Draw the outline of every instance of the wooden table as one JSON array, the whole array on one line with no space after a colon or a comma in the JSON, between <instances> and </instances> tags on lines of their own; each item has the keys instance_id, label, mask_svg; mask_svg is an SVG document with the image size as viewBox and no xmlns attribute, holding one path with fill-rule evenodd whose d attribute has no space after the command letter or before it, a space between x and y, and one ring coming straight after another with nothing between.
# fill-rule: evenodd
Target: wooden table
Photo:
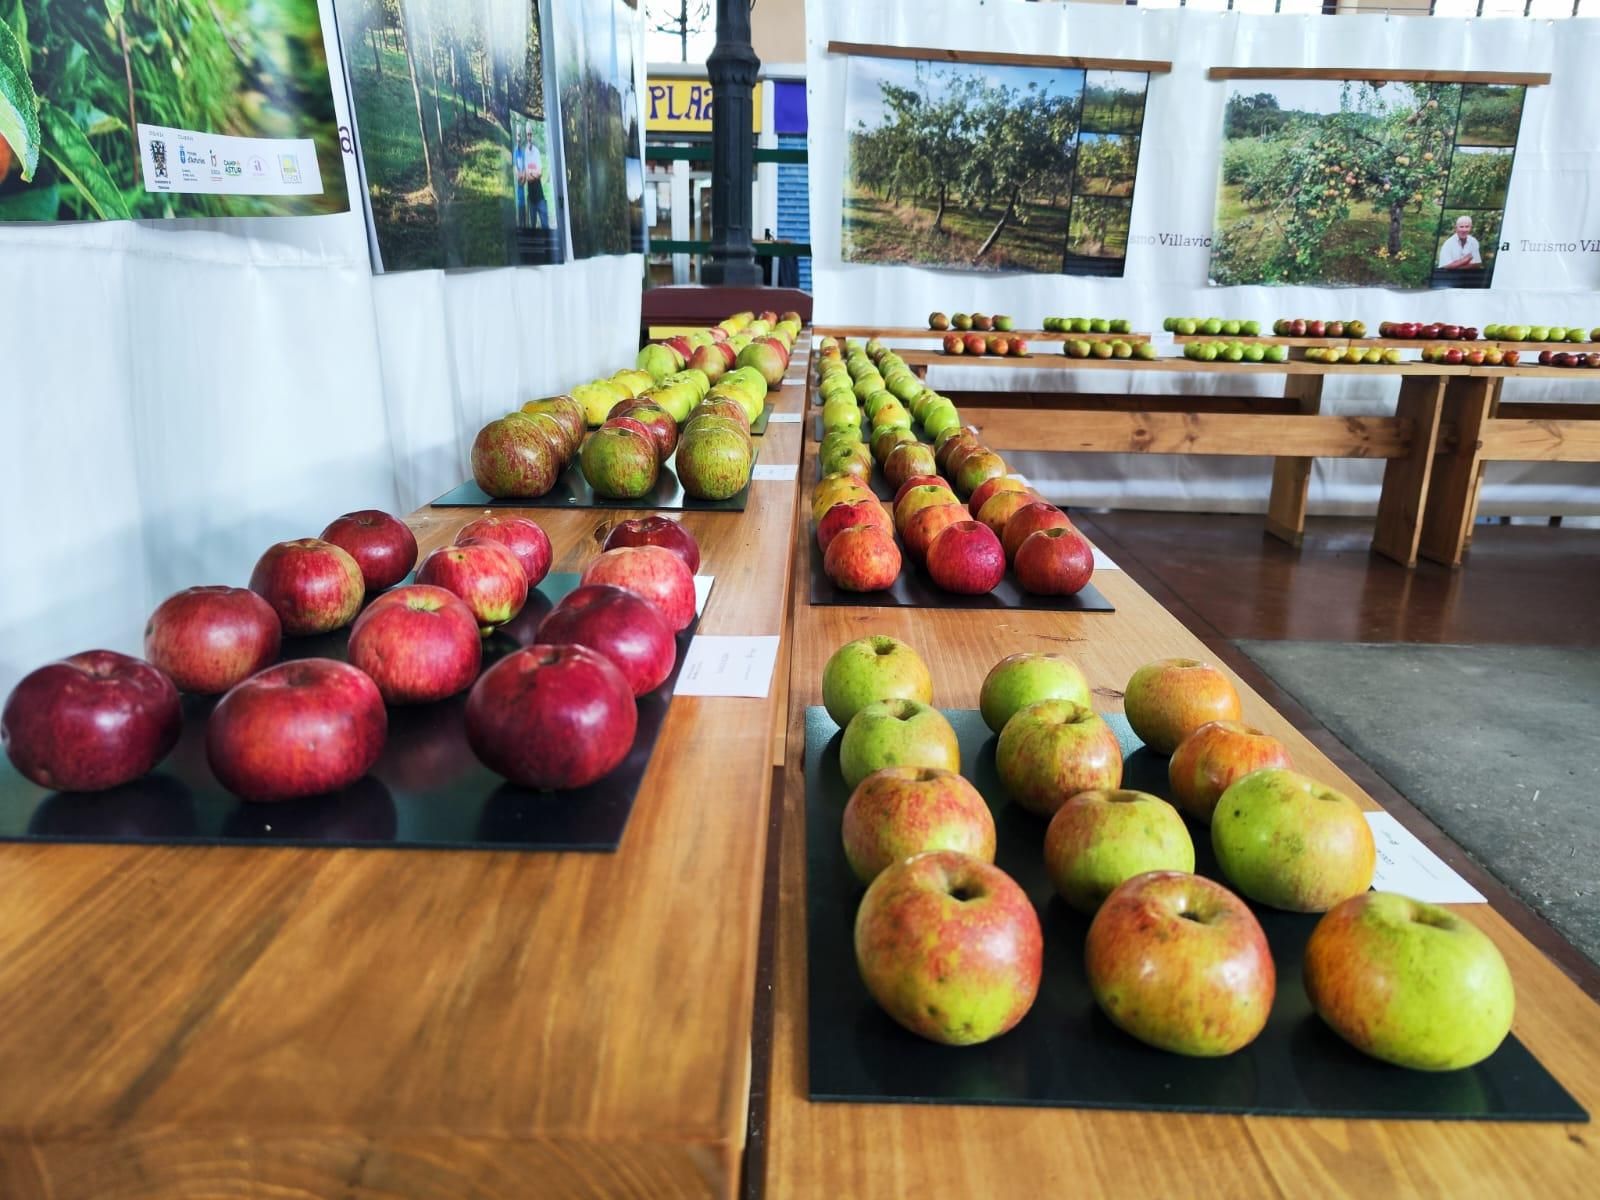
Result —
<instances>
[{"instance_id":1,"label":"wooden table","mask_svg":"<svg viewBox=\"0 0 1600 1200\"><path fill-rule=\"evenodd\" d=\"M674 702L617 854L11 844L0 846L0 980L7 1003L0 1048L0 1188L4 1200L182 1200L205 1197L489 1198L730 1196L737 1187L747 1118L752 1014L773 763L772 727L781 716L782 688L765 700L679 698ZM754 482L747 512L686 514L716 582L700 629L709 634L783 633L796 483ZM527 510L552 536L558 570L580 570L622 510ZM424 552L444 542L478 510L421 510L410 518ZM801 425L770 424L760 462L796 461ZM800 411L799 381L777 393L778 408Z\"/></svg>"},{"instance_id":2,"label":"wooden table","mask_svg":"<svg viewBox=\"0 0 1600 1200\"><path fill-rule=\"evenodd\" d=\"M1060 1109L811 1103L806 1097L805 835L802 760L804 708L820 702L821 669L834 648L855 637L884 632L916 646L930 665L939 706L976 708L981 679L998 658L1019 651L1066 652L1085 669L1101 709L1120 710L1122 687L1139 664L1166 656L1209 657L1202 645L1125 574L1102 571L1094 581L1119 609L1110 615L807 606L808 530L796 534L789 760L783 780L772 1076L766 1117L764 1179L768 1198L991 1197L1072 1195L1145 1197L1476 1196L1549 1198L1592 1194L1600 1163L1592 1128L1544 1124L1308 1119ZM1482 905L1458 909L1494 937L1509 962L1519 990L1515 1032L1591 1112L1600 1109L1600 1009L1494 911ZM1247 719L1287 743L1299 768L1374 807L1368 796L1237 678ZM807 494L814 471L802 468Z\"/></svg>"},{"instance_id":3,"label":"wooden table","mask_svg":"<svg viewBox=\"0 0 1600 1200\"><path fill-rule=\"evenodd\" d=\"M924 327L902 327L831 325L815 327L811 332L818 337L829 336L837 338L878 338L896 341L926 340L941 341L945 335L952 332L964 334L974 332L986 335L993 333L1009 337L1021 337L1029 341L1058 342L1072 340L1139 343L1150 341L1150 334L1141 332L1117 333L1079 333L1056 331L1014 329L1010 331L988 330L935 330Z\"/></svg>"}]
</instances>

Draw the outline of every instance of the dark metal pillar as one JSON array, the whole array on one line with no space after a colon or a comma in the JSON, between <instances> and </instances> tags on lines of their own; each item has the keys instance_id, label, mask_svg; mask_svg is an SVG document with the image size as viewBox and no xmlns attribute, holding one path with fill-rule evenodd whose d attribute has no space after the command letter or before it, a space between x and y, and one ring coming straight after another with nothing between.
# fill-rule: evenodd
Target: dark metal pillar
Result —
<instances>
[{"instance_id":1,"label":"dark metal pillar","mask_svg":"<svg viewBox=\"0 0 1600 1200\"><path fill-rule=\"evenodd\" d=\"M758 286L764 282L753 249L753 158L752 117L753 91L760 63L751 45L749 0L717 0L717 42L706 63L713 92L712 145L712 246L701 274L707 284Z\"/></svg>"}]
</instances>

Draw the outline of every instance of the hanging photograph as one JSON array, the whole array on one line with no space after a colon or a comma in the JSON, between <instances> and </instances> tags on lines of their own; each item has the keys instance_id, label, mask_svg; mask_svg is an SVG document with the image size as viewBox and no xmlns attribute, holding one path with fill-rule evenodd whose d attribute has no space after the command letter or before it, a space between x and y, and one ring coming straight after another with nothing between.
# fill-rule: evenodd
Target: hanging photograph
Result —
<instances>
[{"instance_id":1,"label":"hanging photograph","mask_svg":"<svg viewBox=\"0 0 1600 1200\"><path fill-rule=\"evenodd\" d=\"M1526 90L1522 86L1415 82L1374 83L1333 80L1251 81L1231 83L1226 102L1223 155L1210 272L1212 284L1286 284L1482 288L1491 284Z\"/></svg>"},{"instance_id":2,"label":"hanging photograph","mask_svg":"<svg viewBox=\"0 0 1600 1200\"><path fill-rule=\"evenodd\" d=\"M137 6L118 0L0 0L0 221L78 221L191 217L264 217L345 212L349 206L318 0L166 0Z\"/></svg>"},{"instance_id":3,"label":"hanging photograph","mask_svg":"<svg viewBox=\"0 0 1600 1200\"><path fill-rule=\"evenodd\" d=\"M847 152L841 256L849 262L900 264L983 271L1121 275L1125 262L1148 80L1144 72L953 64L856 57L849 64L846 104Z\"/></svg>"},{"instance_id":4,"label":"hanging photograph","mask_svg":"<svg viewBox=\"0 0 1600 1200\"><path fill-rule=\"evenodd\" d=\"M553 0L556 70L573 253L576 258L628 253L641 248L643 177L634 53L636 11L622 0ZM631 165L637 162L637 187L633 186Z\"/></svg>"},{"instance_id":5,"label":"hanging photograph","mask_svg":"<svg viewBox=\"0 0 1600 1200\"><path fill-rule=\"evenodd\" d=\"M544 81L542 24L537 0L490 4L487 0L337 0L336 9L377 271L547 264L563 260L559 176L552 165Z\"/></svg>"}]
</instances>

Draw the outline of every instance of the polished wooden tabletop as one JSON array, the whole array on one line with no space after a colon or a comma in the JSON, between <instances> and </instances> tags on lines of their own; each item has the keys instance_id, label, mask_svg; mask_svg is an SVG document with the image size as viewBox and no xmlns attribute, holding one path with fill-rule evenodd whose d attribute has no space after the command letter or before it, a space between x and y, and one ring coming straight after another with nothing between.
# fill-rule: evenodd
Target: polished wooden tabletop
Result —
<instances>
[{"instance_id":1,"label":"polished wooden tabletop","mask_svg":"<svg viewBox=\"0 0 1600 1200\"><path fill-rule=\"evenodd\" d=\"M738 1183L747 1111L759 913L770 810L774 721L784 689L763 700L677 698L616 854L20 844L0 845L0 995L0 1198L180 1200L222 1196L525 1200L529 1197L731 1195ZM715 584L700 629L709 635L783 633L796 483L756 481L746 513L686 513ZM580 570L623 510L529 510L554 542L557 570ZM410 518L424 552L446 540L479 509L421 510ZM770 424L759 461L797 461L801 425ZM800 410L802 383L776 393L777 409Z\"/></svg>"},{"instance_id":2,"label":"polished wooden tabletop","mask_svg":"<svg viewBox=\"0 0 1600 1200\"><path fill-rule=\"evenodd\" d=\"M1129 577L1114 571L1096 573L1095 583L1118 607L1114 615L808 606L809 530L797 529L788 762L782 792L772 1059L764 1138L763 1184L769 1197L996 1197L1060 1195L1153 1197L1478 1196L1547 1198L1593 1194L1600 1162L1592 1129L1582 1125L1320 1119L998 1107L811 1103L807 1098L803 724L805 706L820 703L820 679L826 659L841 643L869 634L890 634L912 644L929 663L938 706L975 708L983 675L1004 655L1024 651L1067 653L1085 670L1102 711L1121 710L1121 690L1137 666L1162 656L1208 657L1204 646ZM1600 1107L1600 1008L1487 905L1458 909L1495 938L1518 983L1515 1032L1587 1109ZM1247 721L1271 731L1289 746L1299 768L1374 807L1371 799L1236 676ZM801 469L807 494L815 472Z\"/></svg>"}]
</instances>

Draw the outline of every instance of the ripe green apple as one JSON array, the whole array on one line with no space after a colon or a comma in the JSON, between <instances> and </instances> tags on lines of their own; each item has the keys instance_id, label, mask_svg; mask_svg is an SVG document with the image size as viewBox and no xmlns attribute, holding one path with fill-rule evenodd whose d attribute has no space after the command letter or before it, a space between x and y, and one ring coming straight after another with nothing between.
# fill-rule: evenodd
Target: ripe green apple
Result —
<instances>
[{"instance_id":1,"label":"ripe green apple","mask_svg":"<svg viewBox=\"0 0 1600 1200\"><path fill-rule=\"evenodd\" d=\"M869 443L873 458L880 463L886 461L888 456L898 445L917 441L916 437L909 429L897 426L872 430Z\"/></svg>"},{"instance_id":2,"label":"ripe green apple","mask_svg":"<svg viewBox=\"0 0 1600 1200\"><path fill-rule=\"evenodd\" d=\"M1245 895L1261 903L1296 912L1321 912L1371 887L1376 857L1374 838L1361 809L1349 797L1285 768L1265 768L1244 776L1223 792L1211 816L1212 846L1223 874Z\"/></svg>"},{"instance_id":3,"label":"ripe green apple","mask_svg":"<svg viewBox=\"0 0 1600 1200\"><path fill-rule=\"evenodd\" d=\"M874 430L884 428L903 428L909 430L912 424L911 414L898 401L891 398L889 402L879 406L875 414L869 414Z\"/></svg>"},{"instance_id":4,"label":"ripe green apple","mask_svg":"<svg viewBox=\"0 0 1600 1200\"><path fill-rule=\"evenodd\" d=\"M1474 1065L1495 1052L1511 1028L1515 1004L1514 982L1496 945L1479 928L1449 910L1392 893L1368 892L1349 898L1328 912L1318 923L1306 947L1303 970L1307 993L1314 1008L1333 1030L1363 1053L1399 1066L1428 1071L1458 1070Z\"/></svg>"},{"instance_id":5,"label":"ripe green apple","mask_svg":"<svg viewBox=\"0 0 1600 1200\"><path fill-rule=\"evenodd\" d=\"M925 389L924 383L908 370L902 369L885 376L888 389L896 399L908 404Z\"/></svg>"},{"instance_id":6,"label":"ripe green apple","mask_svg":"<svg viewBox=\"0 0 1600 1200\"><path fill-rule=\"evenodd\" d=\"M936 850L955 850L992 864L995 855L996 833L992 814L979 791L963 777L950 771L910 766L887 767L868 776L853 792L842 816L842 837L846 857L858 879L868 884L887 867L914 855Z\"/></svg>"},{"instance_id":7,"label":"ripe green apple","mask_svg":"<svg viewBox=\"0 0 1600 1200\"><path fill-rule=\"evenodd\" d=\"M1110 342L1104 341L1097 341L1091 344L1090 350L1091 356L1097 359L1109 359L1113 356L1114 348Z\"/></svg>"},{"instance_id":8,"label":"ripe green apple","mask_svg":"<svg viewBox=\"0 0 1600 1200\"><path fill-rule=\"evenodd\" d=\"M979 485L991 478L1006 475L1007 469L1004 460L992 451L981 450L966 457L956 469L953 481L960 496L970 496Z\"/></svg>"},{"instance_id":9,"label":"ripe green apple","mask_svg":"<svg viewBox=\"0 0 1600 1200\"><path fill-rule=\"evenodd\" d=\"M962 423L958 408L950 400L941 398L939 402L926 409L922 421L923 431L932 440L946 432L958 429Z\"/></svg>"},{"instance_id":10,"label":"ripe green apple","mask_svg":"<svg viewBox=\"0 0 1600 1200\"><path fill-rule=\"evenodd\" d=\"M889 699L910 699L926 704L932 701L932 682L927 666L914 649L905 643L887 635L873 635L852 641L837 649L825 665L822 682L823 703L830 717L841 727L847 726L855 714L871 702Z\"/></svg>"},{"instance_id":11,"label":"ripe green apple","mask_svg":"<svg viewBox=\"0 0 1600 1200\"><path fill-rule=\"evenodd\" d=\"M1209 664L1189 659L1165 659L1146 664L1134 673L1124 691L1124 709L1130 725L1143 742L1158 753L1170 755L1184 738L1209 721L1238 720L1241 714L1239 696L1228 676Z\"/></svg>"},{"instance_id":12,"label":"ripe green apple","mask_svg":"<svg viewBox=\"0 0 1600 1200\"><path fill-rule=\"evenodd\" d=\"M943 714L926 703L911 699L884 699L874 701L858 710L845 727L839 750L841 770L847 786L853 789L870 774L885 767L903 765L942 769L956 772L960 771L960 753L956 734Z\"/></svg>"},{"instance_id":13,"label":"ripe green apple","mask_svg":"<svg viewBox=\"0 0 1600 1200\"><path fill-rule=\"evenodd\" d=\"M630 397L625 388L609 380L599 380L579 385L572 390L571 395L583 405L586 422L590 428L597 428L605 422L613 406Z\"/></svg>"},{"instance_id":14,"label":"ripe green apple","mask_svg":"<svg viewBox=\"0 0 1600 1200\"><path fill-rule=\"evenodd\" d=\"M598 496L620 499L634 499L644 496L656 485L659 469L659 458L655 443L650 436L631 428L604 426L589 435L583 443L580 454L580 469L585 479Z\"/></svg>"},{"instance_id":15,"label":"ripe green apple","mask_svg":"<svg viewBox=\"0 0 1600 1200\"><path fill-rule=\"evenodd\" d=\"M1276 363L1282 363L1288 360L1288 347L1281 344L1274 344L1266 347L1264 357L1267 362Z\"/></svg>"},{"instance_id":16,"label":"ripe green apple","mask_svg":"<svg viewBox=\"0 0 1600 1200\"><path fill-rule=\"evenodd\" d=\"M1141 342L1134 345L1133 352L1136 359L1143 361L1153 361L1158 357L1155 345L1149 342Z\"/></svg>"},{"instance_id":17,"label":"ripe green apple","mask_svg":"<svg viewBox=\"0 0 1600 1200\"><path fill-rule=\"evenodd\" d=\"M1088 707L1069 700L1044 700L1022 708L1009 719L1001 731L995 752L997 772L1008 793L1024 808L1039 815L1051 816L1072 796L1087 790L1114 790L1121 785L1123 762L1118 738L1108 724Z\"/></svg>"},{"instance_id":18,"label":"ripe green apple","mask_svg":"<svg viewBox=\"0 0 1600 1200\"><path fill-rule=\"evenodd\" d=\"M1216 336L1221 334L1222 330L1222 321L1217 318L1213 317L1204 319L1200 326L1200 331L1209 336Z\"/></svg>"},{"instance_id":19,"label":"ripe green apple","mask_svg":"<svg viewBox=\"0 0 1600 1200\"><path fill-rule=\"evenodd\" d=\"M1198 324L1193 318L1180 318L1175 324L1175 332L1180 335L1191 336L1198 332Z\"/></svg>"},{"instance_id":20,"label":"ripe green apple","mask_svg":"<svg viewBox=\"0 0 1600 1200\"><path fill-rule=\"evenodd\" d=\"M996 315L993 319L993 327L996 331L1003 332L1011 332L1014 328L1014 321L1012 317L1008 315Z\"/></svg>"},{"instance_id":21,"label":"ripe green apple","mask_svg":"<svg viewBox=\"0 0 1600 1200\"><path fill-rule=\"evenodd\" d=\"M824 431L830 433L848 429L859 429L861 422L861 411L853 400L837 399L825 402L822 415Z\"/></svg>"},{"instance_id":22,"label":"ripe green apple","mask_svg":"<svg viewBox=\"0 0 1600 1200\"><path fill-rule=\"evenodd\" d=\"M1012 716L1028 705L1047 700L1068 700L1086 708L1091 706L1091 694L1087 680L1080 668L1064 655L1041 653L1017 653L1003 658L989 671L981 687L979 706L984 723L996 734L1000 733Z\"/></svg>"},{"instance_id":23,"label":"ripe green apple","mask_svg":"<svg viewBox=\"0 0 1600 1200\"><path fill-rule=\"evenodd\" d=\"M636 364L639 369L649 373L654 382L658 383L668 375L679 369L682 365L677 354L671 347L658 343L651 343L642 348L637 355Z\"/></svg>"},{"instance_id":24,"label":"ripe green apple","mask_svg":"<svg viewBox=\"0 0 1600 1200\"><path fill-rule=\"evenodd\" d=\"M864 444L857 443L853 445L838 445L820 455L822 470L829 474L852 474L864 482L870 481L872 470L872 462L869 451Z\"/></svg>"},{"instance_id":25,"label":"ripe green apple","mask_svg":"<svg viewBox=\"0 0 1600 1200\"><path fill-rule=\"evenodd\" d=\"M712 385L708 376L698 369L686 368L665 377L661 382L665 384L690 384L695 389L697 400L704 399ZM748 377L738 372L730 371L725 374L723 378L743 378Z\"/></svg>"},{"instance_id":26,"label":"ripe green apple","mask_svg":"<svg viewBox=\"0 0 1600 1200\"><path fill-rule=\"evenodd\" d=\"M1259 363L1263 361L1266 348L1258 343L1252 343L1244 347L1243 354L1244 360L1253 363Z\"/></svg>"},{"instance_id":27,"label":"ripe green apple","mask_svg":"<svg viewBox=\"0 0 1600 1200\"><path fill-rule=\"evenodd\" d=\"M1171 804L1151 794L1133 790L1085 791L1070 797L1052 817L1044 840L1045 867L1058 893L1072 908L1085 913L1094 913L1111 892L1127 880L1150 871L1194 871L1195 851L1183 818Z\"/></svg>"}]
</instances>

